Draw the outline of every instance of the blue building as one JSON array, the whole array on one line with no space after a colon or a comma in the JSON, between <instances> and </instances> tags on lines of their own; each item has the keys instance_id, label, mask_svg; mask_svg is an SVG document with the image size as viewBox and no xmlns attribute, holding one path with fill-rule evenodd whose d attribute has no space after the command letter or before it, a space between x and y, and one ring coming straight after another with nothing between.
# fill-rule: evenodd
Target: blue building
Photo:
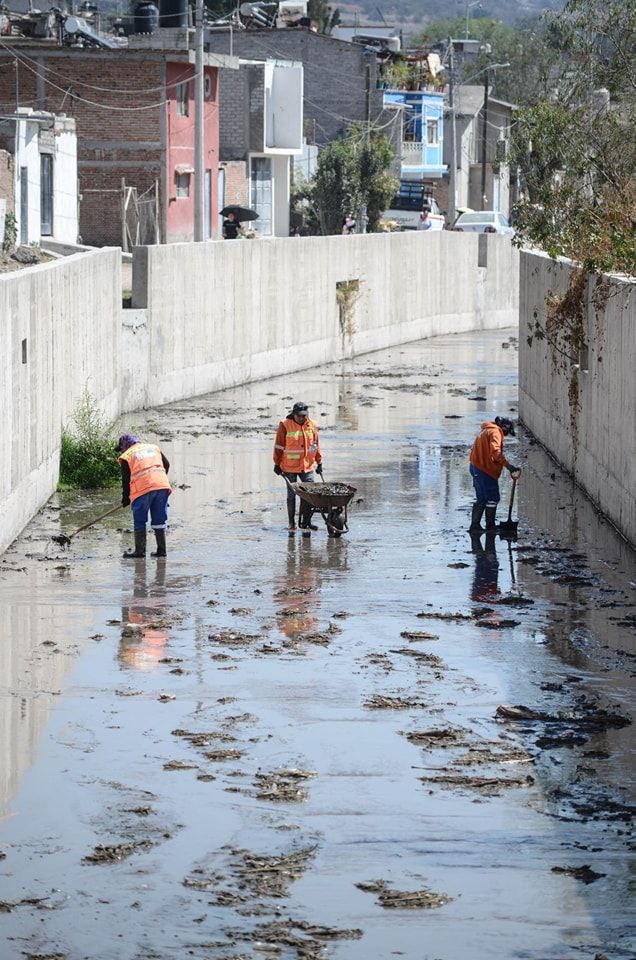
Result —
<instances>
[{"instance_id":1,"label":"blue building","mask_svg":"<svg viewBox=\"0 0 636 960\"><path fill-rule=\"evenodd\" d=\"M403 108L400 179L429 181L441 179L447 169L443 157L444 93L424 90L413 91L388 89L384 94L385 106L397 106Z\"/></svg>"}]
</instances>

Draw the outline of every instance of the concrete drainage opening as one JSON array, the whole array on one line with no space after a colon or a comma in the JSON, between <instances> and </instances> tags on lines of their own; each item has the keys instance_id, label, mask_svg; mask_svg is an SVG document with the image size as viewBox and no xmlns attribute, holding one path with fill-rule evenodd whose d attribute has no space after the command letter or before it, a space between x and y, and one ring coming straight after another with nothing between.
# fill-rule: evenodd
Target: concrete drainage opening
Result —
<instances>
[{"instance_id":1,"label":"concrete drainage opening","mask_svg":"<svg viewBox=\"0 0 636 960\"><path fill-rule=\"evenodd\" d=\"M339 320L342 336L351 338L355 332L355 306L361 294L361 283L359 279L351 279L336 282L336 299L339 311Z\"/></svg>"}]
</instances>

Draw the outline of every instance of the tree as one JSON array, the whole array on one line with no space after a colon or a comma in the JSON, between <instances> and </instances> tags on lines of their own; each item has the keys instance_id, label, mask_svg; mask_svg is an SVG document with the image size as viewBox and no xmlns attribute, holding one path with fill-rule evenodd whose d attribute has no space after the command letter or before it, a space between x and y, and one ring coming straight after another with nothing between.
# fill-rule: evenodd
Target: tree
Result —
<instances>
[{"instance_id":1,"label":"tree","mask_svg":"<svg viewBox=\"0 0 636 960\"><path fill-rule=\"evenodd\" d=\"M341 20L339 9L331 7L325 0L308 0L307 15L310 20L318 24L318 32L324 34L330 34L333 28L339 24Z\"/></svg>"},{"instance_id":2,"label":"tree","mask_svg":"<svg viewBox=\"0 0 636 960\"><path fill-rule=\"evenodd\" d=\"M382 212L386 209L397 190L397 181L389 174L394 155L391 146L385 135L373 130L368 131L365 124L356 124L349 128L344 138L331 142L319 155L317 173L303 196L316 214L323 234L340 233L344 216L350 211L355 217L362 206L367 206L368 230L377 230Z\"/></svg>"},{"instance_id":3,"label":"tree","mask_svg":"<svg viewBox=\"0 0 636 960\"><path fill-rule=\"evenodd\" d=\"M636 142L633 135L636 115L636 0L569 0L561 14L554 15L552 27L559 39L562 60L560 74L553 78L553 94L520 111L514 126L510 160L520 168L526 195L516 211L519 241L528 241L545 249L552 257L563 255L579 263L586 274L614 271L632 273L636 271Z\"/></svg>"}]
</instances>

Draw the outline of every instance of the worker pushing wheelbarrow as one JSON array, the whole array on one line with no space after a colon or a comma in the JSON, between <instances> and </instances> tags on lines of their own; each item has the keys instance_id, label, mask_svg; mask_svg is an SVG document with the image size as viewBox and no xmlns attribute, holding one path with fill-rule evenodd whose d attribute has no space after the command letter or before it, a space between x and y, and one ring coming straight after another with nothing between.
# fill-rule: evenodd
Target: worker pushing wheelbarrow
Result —
<instances>
[{"instance_id":1,"label":"worker pushing wheelbarrow","mask_svg":"<svg viewBox=\"0 0 636 960\"><path fill-rule=\"evenodd\" d=\"M296 532L296 496L301 500L297 524L304 533L319 529L311 522L314 512L320 512L327 525L330 536L339 536L348 529L347 516L347 507L356 490L347 484L315 484L314 470L322 479L323 464L317 424L309 418L307 404L298 400L287 415L278 425L273 452L274 472L286 480L287 492L288 528L290 534Z\"/></svg>"},{"instance_id":2,"label":"worker pushing wheelbarrow","mask_svg":"<svg viewBox=\"0 0 636 960\"><path fill-rule=\"evenodd\" d=\"M348 531L348 505L355 493L356 488L348 484L340 482L305 483L301 481L289 485L305 504L309 505L311 511L309 518L315 513L320 513L327 527L328 535L336 538Z\"/></svg>"}]
</instances>

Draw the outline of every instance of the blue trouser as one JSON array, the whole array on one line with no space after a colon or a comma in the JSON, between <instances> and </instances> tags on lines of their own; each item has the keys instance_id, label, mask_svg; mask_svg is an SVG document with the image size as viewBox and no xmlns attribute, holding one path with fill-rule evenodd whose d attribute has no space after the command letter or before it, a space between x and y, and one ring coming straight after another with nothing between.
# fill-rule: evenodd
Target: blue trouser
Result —
<instances>
[{"instance_id":1,"label":"blue trouser","mask_svg":"<svg viewBox=\"0 0 636 960\"><path fill-rule=\"evenodd\" d=\"M165 489L151 491L135 499L131 506L134 522L134 532L145 531L149 512L151 519L151 527L156 530L166 529L167 521L168 498L171 490Z\"/></svg>"},{"instance_id":2,"label":"blue trouser","mask_svg":"<svg viewBox=\"0 0 636 960\"><path fill-rule=\"evenodd\" d=\"M473 480L477 504L488 506L495 506L500 500L499 484L497 480L476 467L470 463L470 470Z\"/></svg>"}]
</instances>

